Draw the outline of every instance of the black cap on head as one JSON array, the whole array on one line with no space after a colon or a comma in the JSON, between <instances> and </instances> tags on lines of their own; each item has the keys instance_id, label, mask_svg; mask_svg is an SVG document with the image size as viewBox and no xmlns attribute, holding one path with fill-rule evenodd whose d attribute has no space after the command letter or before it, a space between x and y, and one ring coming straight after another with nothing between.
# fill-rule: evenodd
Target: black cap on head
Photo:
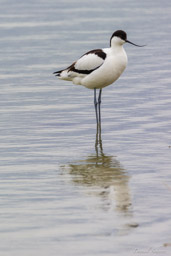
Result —
<instances>
[{"instance_id":1,"label":"black cap on head","mask_svg":"<svg viewBox=\"0 0 171 256\"><path fill-rule=\"evenodd\" d=\"M111 45L111 41L114 36L118 37L125 41L127 40L127 36L126 32L125 32L122 30L118 30L116 31L115 31L111 37L110 41L110 45Z\"/></svg>"},{"instance_id":2,"label":"black cap on head","mask_svg":"<svg viewBox=\"0 0 171 256\"><path fill-rule=\"evenodd\" d=\"M128 40L127 41L127 36L126 32L125 32L122 30L118 30L116 31L115 31L111 37L110 42L110 47L111 45L111 41L114 36L115 38L115 36L120 38L126 42L131 44L135 46L142 47L146 46L144 45L138 45L133 43Z\"/></svg>"},{"instance_id":3,"label":"black cap on head","mask_svg":"<svg viewBox=\"0 0 171 256\"><path fill-rule=\"evenodd\" d=\"M125 41L127 39L127 35L126 32L125 32L121 30L118 30L114 32L112 37L116 36L121 38L121 39Z\"/></svg>"}]
</instances>

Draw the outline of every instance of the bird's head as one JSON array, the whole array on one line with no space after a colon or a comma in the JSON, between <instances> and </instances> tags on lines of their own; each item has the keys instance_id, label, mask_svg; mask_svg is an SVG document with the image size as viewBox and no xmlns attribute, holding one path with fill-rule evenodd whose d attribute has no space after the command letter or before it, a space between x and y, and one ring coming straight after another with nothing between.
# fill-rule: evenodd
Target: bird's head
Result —
<instances>
[{"instance_id":1,"label":"bird's head","mask_svg":"<svg viewBox=\"0 0 171 256\"><path fill-rule=\"evenodd\" d=\"M110 45L111 47L117 45L123 45L124 43L128 43L138 47L142 47L146 45L138 45L133 43L128 40L127 41L127 36L126 32L125 32L122 30L118 30L116 31L115 31L111 37L110 41Z\"/></svg>"}]
</instances>

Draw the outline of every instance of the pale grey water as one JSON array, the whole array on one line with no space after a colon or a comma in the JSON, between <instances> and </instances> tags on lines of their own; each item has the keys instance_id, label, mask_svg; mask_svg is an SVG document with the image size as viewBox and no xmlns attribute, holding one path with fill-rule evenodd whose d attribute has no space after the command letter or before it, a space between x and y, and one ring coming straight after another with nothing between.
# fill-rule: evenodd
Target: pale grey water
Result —
<instances>
[{"instance_id":1,"label":"pale grey water","mask_svg":"<svg viewBox=\"0 0 171 256\"><path fill-rule=\"evenodd\" d=\"M159 1L125 1L106 1L50 0L23 1L15 0L0 0L0 7L0 157L0 255L4 256L87 255L170 255L171 251L171 173L171 79L170 75L171 65L171 5L169 0ZM119 28L127 31L129 40L139 44L147 44L146 48L139 48L129 45L125 45L129 60L128 68L116 83L103 90L102 117L102 130L103 152L96 153L94 145L96 136L95 117L93 106L93 91L56 79L51 73L70 64L87 50L108 46L111 34Z\"/></svg>"}]
</instances>

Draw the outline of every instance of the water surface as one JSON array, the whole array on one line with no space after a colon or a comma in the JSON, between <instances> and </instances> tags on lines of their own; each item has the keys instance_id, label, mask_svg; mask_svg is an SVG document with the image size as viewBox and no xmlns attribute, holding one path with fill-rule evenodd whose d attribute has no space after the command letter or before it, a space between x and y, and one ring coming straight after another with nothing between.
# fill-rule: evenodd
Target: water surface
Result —
<instances>
[{"instance_id":1,"label":"water surface","mask_svg":"<svg viewBox=\"0 0 171 256\"><path fill-rule=\"evenodd\" d=\"M101 1L81 2L76 0L54 1L19 1L1 0L0 21L1 36L0 41L0 90L0 202L1 209L0 248L0 256L18 255L30 256L39 255L94 255L170 255L171 234L170 230L171 222L171 185L170 181L171 161L171 84L170 72L171 68L170 57L171 50L170 17L171 8L169 0L138 2L134 0L129 1ZM139 44L148 44L144 49L125 44L129 61L127 69L117 82L103 90L102 101L102 131L100 143L96 146L96 134L95 115L93 107L93 91L56 79L51 73L70 64L85 52L93 48L108 47L111 34L119 28L127 31L129 40Z\"/></svg>"}]
</instances>

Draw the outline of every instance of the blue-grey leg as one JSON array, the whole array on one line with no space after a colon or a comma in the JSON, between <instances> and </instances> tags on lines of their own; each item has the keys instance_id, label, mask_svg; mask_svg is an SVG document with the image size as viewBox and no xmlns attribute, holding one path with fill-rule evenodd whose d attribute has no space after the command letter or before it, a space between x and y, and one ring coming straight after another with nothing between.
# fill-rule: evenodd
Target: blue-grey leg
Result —
<instances>
[{"instance_id":1,"label":"blue-grey leg","mask_svg":"<svg viewBox=\"0 0 171 256\"><path fill-rule=\"evenodd\" d=\"M97 103L98 105L96 98L96 89L94 89L94 104L95 108L96 118L97 126L98 124L98 116Z\"/></svg>"},{"instance_id":2,"label":"blue-grey leg","mask_svg":"<svg viewBox=\"0 0 171 256\"><path fill-rule=\"evenodd\" d=\"M99 123L101 126L101 99L102 89L100 89L99 94L98 100L99 114Z\"/></svg>"},{"instance_id":3,"label":"blue-grey leg","mask_svg":"<svg viewBox=\"0 0 171 256\"><path fill-rule=\"evenodd\" d=\"M101 132L101 125L99 122L97 125L96 133L95 148L96 152L96 156L99 157L104 156L103 151L102 143Z\"/></svg>"}]
</instances>

